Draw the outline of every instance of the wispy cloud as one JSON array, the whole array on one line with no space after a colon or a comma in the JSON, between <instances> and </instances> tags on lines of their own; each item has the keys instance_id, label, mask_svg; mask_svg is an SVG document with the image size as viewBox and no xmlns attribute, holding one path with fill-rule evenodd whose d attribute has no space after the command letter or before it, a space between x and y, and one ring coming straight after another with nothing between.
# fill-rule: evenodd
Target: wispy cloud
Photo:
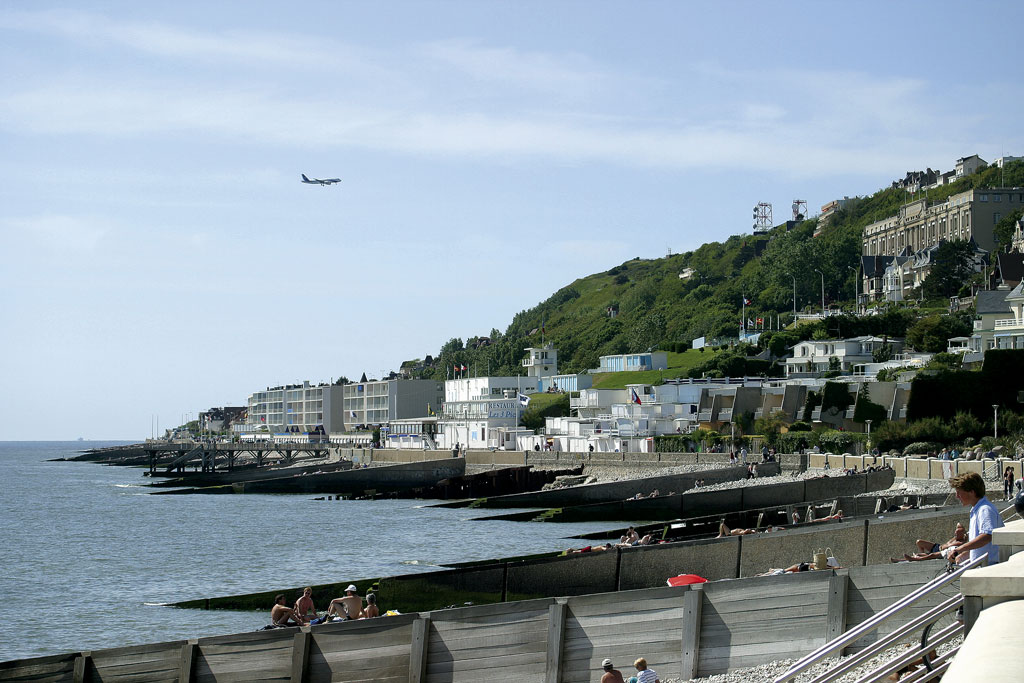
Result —
<instances>
[{"instance_id":1,"label":"wispy cloud","mask_svg":"<svg viewBox=\"0 0 1024 683\"><path fill-rule=\"evenodd\" d=\"M233 63L267 63L294 64L322 59L328 51L328 45L311 37L254 31L232 30L218 32L184 28L164 23L122 21L113 17L73 10L54 9L38 11L0 11L0 28L41 34L64 38L99 47L118 46L145 54L194 60L227 60ZM332 63L343 57L335 51L342 46L332 45L330 49Z\"/></svg>"},{"instance_id":2,"label":"wispy cloud","mask_svg":"<svg viewBox=\"0 0 1024 683\"><path fill-rule=\"evenodd\" d=\"M504 163L542 158L563 164L603 163L637 167L771 170L806 175L836 170L875 173L880 166L900 168L922 156L922 151L957 153L960 108L947 103L936 87L921 79L873 76L853 71L732 69L704 62L679 71L677 88L686 92L687 107L673 112L659 107L662 89L643 74L625 74L582 55L534 52L464 40L420 43L386 54L306 36L240 31L213 32L159 23L124 22L78 11L0 12L0 27L119 47L185 62L200 59L239 65L227 83L205 71L125 73L90 72L88 63L72 78L62 75L36 86L10 82L0 101L0 130L108 137L187 136L218 144L266 144L315 148L367 148L410 154L497 160ZM302 68L311 59L318 64L342 63L343 75L328 81L310 81ZM631 102L618 101L609 95L635 75ZM924 131L947 128L950 150L937 150L934 136ZM277 65L295 77L271 79L260 69Z\"/></svg>"},{"instance_id":3,"label":"wispy cloud","mask_svg":"<svg viewBox=\"0 0 1024 683\"><path fill-rule=\"evenodd\" d=\"M609 74L580 54L552 54L519 50L507 47L485 46L476 41L460 40L426 43L414 50L440 67L447 67L467 76L479 83L518 87L553 94L580 96L593 93L609 82Z\"/></svg>"}]
</instances>

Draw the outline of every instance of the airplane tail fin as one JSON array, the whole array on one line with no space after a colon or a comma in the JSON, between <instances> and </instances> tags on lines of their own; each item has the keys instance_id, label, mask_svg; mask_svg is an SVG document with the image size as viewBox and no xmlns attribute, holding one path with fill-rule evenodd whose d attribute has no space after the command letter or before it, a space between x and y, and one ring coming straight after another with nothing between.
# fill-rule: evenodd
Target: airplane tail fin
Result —
<instances>
[{"instance_id":1,"label":"airplane tail fin","mask_svg":"<svg viewBox=\"0 0 1024 683\"><path fill-rule=\"evenodd\" d=\"M305 174L301 174L302 180L306 182L310 182L308 178Z\"/></svg>"}]
</instances>

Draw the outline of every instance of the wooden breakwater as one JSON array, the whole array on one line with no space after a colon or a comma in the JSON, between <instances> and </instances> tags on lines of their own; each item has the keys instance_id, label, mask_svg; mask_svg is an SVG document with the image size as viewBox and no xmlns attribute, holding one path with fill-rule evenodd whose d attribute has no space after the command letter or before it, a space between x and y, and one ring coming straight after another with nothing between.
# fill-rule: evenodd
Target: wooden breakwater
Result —
<instances>
[{"instance_id":1,"label":"wooden breakwater","mask_svg":"<svg viewBox=\"0 0 1024 683\"><path fill-rule=\"evenodd\" d=\"M694 489L700 479L708 485L744 479L748 477L747 467L726 465L720 468L676 474L659 474L616 481L594 483L466 501L439 504L438 507L507 508L527 507L540 508L560 507L598 503L620 502L638 495L647 499L653 494L663 495L668 498L675 494ZM764 463L759 466L759 476L771 477L780 473L779 463Z\"/></svg>"},{"instance_id":2,"label":"wooden breakwater","mask_svg":"<svg viewBox=\"0 0 1024 683\"><path fill-rule=\"evenodd\" d=\"M0 681L39 681L79 683L98 681L160 681L191 682L286 681L294 682L361 681L445 683L531 679L554 683L583 683L600 677L602 660L607 657L624 670L636 656L645 656L662 678L704 676L804 654L909 593L942 570L941 560L714 582L678 588L659 587L625 592L571 596L407 614L391 617L81 652L0 663ZM934 594L902 613L882 630L883 635L910 621L946 597ZM869 644L871 640L853 645L853 651Z\"/></svg>"},{"instance_id":3,"label":"wooden breakwater","mask_svg":"<svg viewBox=\"0 0 1024 683\"><path fill-rule=\"evenodd\" d=\"M168 494L207 493L285 493L362 495L370 491L380 492L403 491L434 486L443 480L465 475L466 461L460 458L448 458L441 460L412 462L321 472L302 472L270 478L237 481L227 485L191 488L157 492Z\"/></svg>"},{"instance_id":4,"label":"wooden breakwater","mask_svg":"<svg viewBox=\"0 0 1024 683\"><path fill-rule=\"evenodd\" d=\"M381 604L404 611L428 611L454 604L486 604L528 599L622 591L663 586L668 577L692 572L713 580L750 577L774 567L785 567L810 560L813 550L829 547L844 567L888 564L890 557L914 551L917 538L949 539L957 522L967 523L968 509L957 507L932 510L910 510L850 521L814 523L783 531L717 539L713 538L565 555L553 553L536 556L489 560L452 569L384 577L363 578L339 576L337 583L313 586L313 599L321 605L342 594L348 583L355 583L361 592L374 591ZM301 585L241 595L202 598L174 603L177 607L207 609L268 610L276 594L283 593L291 598L301 594Z\"/></svg>"},{"instance_id":5,"label":"wooden breakwater","mask_svg":"<svg viewBox=\"0 0 1024 683\"><path fill-rule=\"evenodd\" d=\"M770 507L791 506L817 501L831 500L890 488L896 479L891 469L861 474L810 478L803 480L772 483L770 479L756 485L707 491L692 487L683 493L636 499L621 499L573 505L564 501L581 497L576 487L488 498L472 507L502 507L502 501L515 500L555 501L554 507L522 513L507 513L476 518L480 520L493 520L571 522L607 520L635 520L668 521L696 515L723 514L746 510L763 510ZM653 482L644 479L631 486L632 482L616 482L618 490L636 488L648 489L666 477L656 477ZM788 523L788 518L772 516L768 524ZM606 488L602 483L588 486ZM693 475L676 475L689 478ZM510 503L507 507L519 507Z\"/></svg>"}]
</instances>

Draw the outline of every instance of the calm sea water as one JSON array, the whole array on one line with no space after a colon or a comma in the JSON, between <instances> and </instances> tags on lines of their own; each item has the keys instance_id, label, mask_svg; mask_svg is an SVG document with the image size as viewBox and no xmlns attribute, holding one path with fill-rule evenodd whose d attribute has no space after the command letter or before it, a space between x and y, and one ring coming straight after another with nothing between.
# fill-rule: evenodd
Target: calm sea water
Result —
<instances>
[{"instance_id":1,"label":"calm sea water","mask_svg":"<svg viewBox=\"0 0 1024 683\"><path fill-rule=\"evenodd\" d=\"M0 537L4 550L0 580L0 661L58 653L249 631L266 624L268 612L243 612L186 610L164 607L159 603L434 570L439 564L563 549L573 543L564 537L609 527L607 523L561 525L469 520L485 513L424 507L424 501L315 501L304 495L232 495L148 496L140 469L46 460L76 455L81 449L112 444L105 442L0 442Z\"/></svg>"}]
</instances>

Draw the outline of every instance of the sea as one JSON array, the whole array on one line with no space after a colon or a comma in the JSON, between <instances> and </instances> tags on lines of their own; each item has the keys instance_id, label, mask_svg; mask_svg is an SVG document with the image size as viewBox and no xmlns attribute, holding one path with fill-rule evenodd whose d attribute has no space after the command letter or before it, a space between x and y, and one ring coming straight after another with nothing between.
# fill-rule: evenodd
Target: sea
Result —
<instances>
[{"instance_id":1,"label":"sea","mask_svg":"<svg viewBox=\"0 0 1024 683\"><path fill-rule=\"evenodd\" d=\"M0 661L63 653L252 631L268 623L270 604L265 611L189 610L165 606L178 601L438 570L443 564L559 550L586 543L567 536L615 527L607 522L564 524L472 520L477 516L502 512L427 507L433 500L317 501L310 495L149 495L142 469L63 460L86 450L125 442L68 442L0 442L0 544Z\"/></svg>"}]
</instances>

